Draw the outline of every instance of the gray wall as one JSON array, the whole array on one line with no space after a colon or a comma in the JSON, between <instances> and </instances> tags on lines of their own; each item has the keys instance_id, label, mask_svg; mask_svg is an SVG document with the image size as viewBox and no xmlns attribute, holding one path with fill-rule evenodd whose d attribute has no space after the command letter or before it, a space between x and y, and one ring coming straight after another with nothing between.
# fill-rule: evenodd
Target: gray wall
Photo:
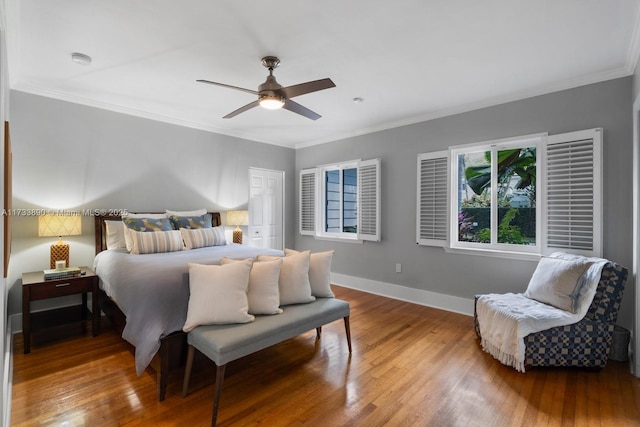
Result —
<instances>
[{"instance_id":1,"label":"gray wall","mask_svg":"<svg viewBox=\"0 0 640 427\"><path fill-rule=\"evenodd\" d=\"M537 262L512 260L473 255L450 254L439 248L416 246L416 154L445 149L449 146L541 132L554 134L598 127L604 127L604 256L630 268L632 263L632 76L601 83L549 94L398 128L297 150L296 155L296 170L338 161L375 158L382 158L382 242L358 244L316 240L312 237L296 234L296 248L318 250L334 248L336 252L332 266L334 272L428 291L472 299L476 293L524 291ZM629 281L618 323L632 330L634 298L633 284ZM402 263L402 273L395 273L395 263Z\"/></svg>"},{"instance_id":2,"label":"gray wall","mask_svg":"<svg viewBox=\"0 0 640 427\"><path fill-rule=\"evenodd\" d=\"M235 138L15 91L11 95L11 128L13 148L13 208L126 209L133 211L189 210L204 207L212 211L246 208L248 201L248 168L255 167L285 171L285 216L291 219L285 226L286 246L293 247L295 235L295 150ZM37 237L37 216L17 216L12 219L13 240L9 276L9 314L21 312L21 272L48 269L49 247L55 239ZM70 244L71 265L92 265L94 254L93 217L83 217L83 235L64 238ZM56 301L45 301L34 305L36 309L51 306Z\"/></svg>"}]
</instances>

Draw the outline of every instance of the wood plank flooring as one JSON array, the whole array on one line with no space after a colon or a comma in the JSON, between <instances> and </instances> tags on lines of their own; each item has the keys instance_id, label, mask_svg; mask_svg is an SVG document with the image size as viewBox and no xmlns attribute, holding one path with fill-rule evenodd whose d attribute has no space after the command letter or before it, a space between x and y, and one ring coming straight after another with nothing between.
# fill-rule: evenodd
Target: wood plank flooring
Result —
<instances>
[{"instance_id":1,"label":"wood plank flooring","mask_svg":"<svg viewBox=\"0 0 640 427\"><path fill-rule=\"evenodd\" d=\"M218 426L600 426L640 426L640 380L630 375L627 362L610 362L603 370L563 369L532 369L523 374L504 366L482 351L474 334L472 318L335 286L336 296L350 301L353 354L349 357L342 320L325 326L320 340L316 341L314 331L228 364L218 420ZM181 398L182 368L171 372L166 401L157 402L155 372L150 369L136 377L131 347L105 323L101 335L93 338L90 331L32 347L32 354L22 355L22 335L15 336L12 411L12 426L205 426L210 424L216 367L205 357L196 357L189 396Z\"/></svg>"}]
</instances>

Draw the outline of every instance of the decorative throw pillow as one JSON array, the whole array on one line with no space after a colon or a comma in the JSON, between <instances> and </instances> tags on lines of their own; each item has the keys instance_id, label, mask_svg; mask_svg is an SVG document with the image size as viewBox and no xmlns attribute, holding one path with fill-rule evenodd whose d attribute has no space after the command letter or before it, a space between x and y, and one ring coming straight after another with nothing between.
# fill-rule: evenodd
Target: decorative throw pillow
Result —
<instances>
[{"instance_id":1,"label":"decorative throw pillow","mask_svg":"<svg viewBox=\"0 0 640 427\"><path fill-rule=\"evenodd\" d=\"M527 297L553 306L560 309L574 313L576 313L577 307L577 299L580 291L581 279L586 270L591 266L592 262L581 260L567 260L555 258L542 257L530 280L528 287L524 294Z\"/></svg>"},{"instance_id":2,"label":"decorative throw pillow","mask_svg":"<svg viewBox=\"0 0 640 427\"><path fill-rule=\"evenodd\" d=\"M189 284L190 292L186 322L183 327L184 332L188 332L200 325L215 324L248 323L256 320L253 315L248 314L247 290L252 263L251 259L226 265L205 265L189 263Z\"/></svg>"},{"instance_id":3,"label":"decorative throw pillow","mask_svg":"<svg viewBox=\"0 0 640 427\"><path fill-rule=\"evenodd\" d=\"M221 246L227 244L223 227L219 226L217 227L190 229L181 227L179 231L184 241L185 247L189 250L203 247L214 246Z\"/></svg>"},{"instance_id":4,"label":"decorative throw pillow","mask_svg":"<svg viewBox=\"0 0 640 427\"><path fill-rule=\"evenodd\" d=\"M131 254L143 254L181 251L185 248L179 231L175 230L168 231L148 232L140 232L132 230L128 230L128 233L131 240Z\"/></svg>"},{"instance_id":5,"label":"decorative throw pillow","mask_svg":"<svg viewBox=\"0 0 640 427\"><path fill-rule=\"evenodd\" d=\"M169 218L174 228L177 229L183 228L188 229L193 229L208 228L212 227L212 214L205 214L200 216L185 216L171 215Z\"/></svg>"},{"instance_id":6,"label":"decorative throw pillow","mask_svg":"<svg viewBox=\"0 0 640 427\"><path fill-rule=\"evenodd\" d=\"M283 260L279 278L280 305L304 303L312 302L316 299L311 293L311 289L309 279L309 269L310 251L305 251L298 254L291 255L283 258L274 256L260 255L257 258L258 261L271 261L279 259Z\"/></svg>"},{"instance_id":7,"label":"decorative throw pillow","mask_svg":"<svg viewBox=\"0 0 640 427\"><path fill-rule=\"evenodd\" d=\"M147 217L135 216L136 214L132 214L122 218L122 221L125 226L124 231L126 247L128 251L132 251L132 241L129 231L149 232L160 231L167 231L174 230L169 219L165 217ZM155 214L159 216L164 214Z\"/></svg>"},{"instance_id":8,"label":"decorative throw pillow","mask_svg":"<svg viewBox=\"0 0 640 427\"><path fill-rule=\"evenodd\" d=\"M309 278L312 294L317 297L333 297L335 296L331 289L330 282L331 263L334 250L329 250L310 254ZM288 256L299 253L299 251L289 249L285 249L285 255Z\"/></svg>"},{"instance_id":9,"label":"decorative throw pillow","mask_svg":"<svg viewBox=\"0 0 640 427\"><path fill-rule=\"evenodd\" d=\"M117 221L105 220L106 241L106 245L107 249L117 249L126 248L126 244L124 232L124 225L122 221Z\"/></svg>"},{"instance_id":10,"label":"decorative throw pillow","mask_svg":"<svg viewBox=\"0 0 640 427\"><path fill-rule=\"evenodd\" d=\"M282 259L270 261L254 262L250 272L249 283L247 293L249 308L249 313L256 315L261 314L265 315L278 314L284 312L279 307L280 303L279 290L279 277L282 264ZM242 260L233 259L225 257L221 259L221 265L225 265L236 262L241 262Z\"/></svg>"},{"instance_id":11,"label":"decorative throw pillow","mask_svg":"<svg viewBox=\"0 0 640 427\"><path fill-rule=\"evenodd\" d=\"M128 228L132 230L144 232L151 231L165 231L174 230L169 219L167 218L134 217L128 216L122 218L124 225Z\"/></svg>"},{"instance_id":12,"label":"decorative throw pillow","mask_svg":"<svg viewBox=\"0 0 640 427\"><path fill-rule=\"evenodd\" d=\"M201 216L207 214L207 212L206 208L201 208L203 209L198 209L190 211L178 211L166 210L164 214L168 217L173 215L178 216Z\"/></svg>"}]
</instances>

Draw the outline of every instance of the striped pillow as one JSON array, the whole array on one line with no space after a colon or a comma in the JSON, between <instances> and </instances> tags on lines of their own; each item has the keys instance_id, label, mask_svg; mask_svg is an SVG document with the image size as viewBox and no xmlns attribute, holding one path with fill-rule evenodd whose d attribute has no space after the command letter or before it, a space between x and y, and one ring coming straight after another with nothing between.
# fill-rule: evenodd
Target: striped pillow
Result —
<instances>
[{"instance_id":1,"label":"striped pillow","mask_svg":"<svg viewBox=\"0 0 640 427\"><path fill-rule=\"evenodd\" d=\"M218 225L217 227L193 229L180 228L180 233L187 249L193 249L211 246L221 246L227 244L223 227Z\"/></svg>"},{"instance_id":2,"label":"striped pillow","mask_svg":"<svg viewBox=\"0 0 640 427\"><path fill-rule=\"evenodd\" d=\"M132 230L128 230L132 243L131 254L141 254L179 251L184 249L183 242L179 231L175 230L170 231L140 232Z\"/></svg>"}]
</instances>

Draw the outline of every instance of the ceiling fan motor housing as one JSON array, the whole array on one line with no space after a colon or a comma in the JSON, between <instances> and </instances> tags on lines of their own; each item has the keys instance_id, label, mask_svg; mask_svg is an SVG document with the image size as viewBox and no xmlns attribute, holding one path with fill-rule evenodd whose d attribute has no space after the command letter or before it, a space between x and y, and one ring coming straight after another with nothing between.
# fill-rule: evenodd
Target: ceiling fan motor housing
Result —
<instances>
[{"instance_id":1,"label":"ceiling fan motor housing","mask_svg":"<svg viewBox=\"0 0 640 427\"><path fill-rule=\"evenodd\" d=\"M281 90L282 86L277 82L275 76L269 75L264 83L260 84L258 89L259 95L259 101L265 98L270 99L280 99L283 103L285 98Z\"/></svg>"}]
</instances>

